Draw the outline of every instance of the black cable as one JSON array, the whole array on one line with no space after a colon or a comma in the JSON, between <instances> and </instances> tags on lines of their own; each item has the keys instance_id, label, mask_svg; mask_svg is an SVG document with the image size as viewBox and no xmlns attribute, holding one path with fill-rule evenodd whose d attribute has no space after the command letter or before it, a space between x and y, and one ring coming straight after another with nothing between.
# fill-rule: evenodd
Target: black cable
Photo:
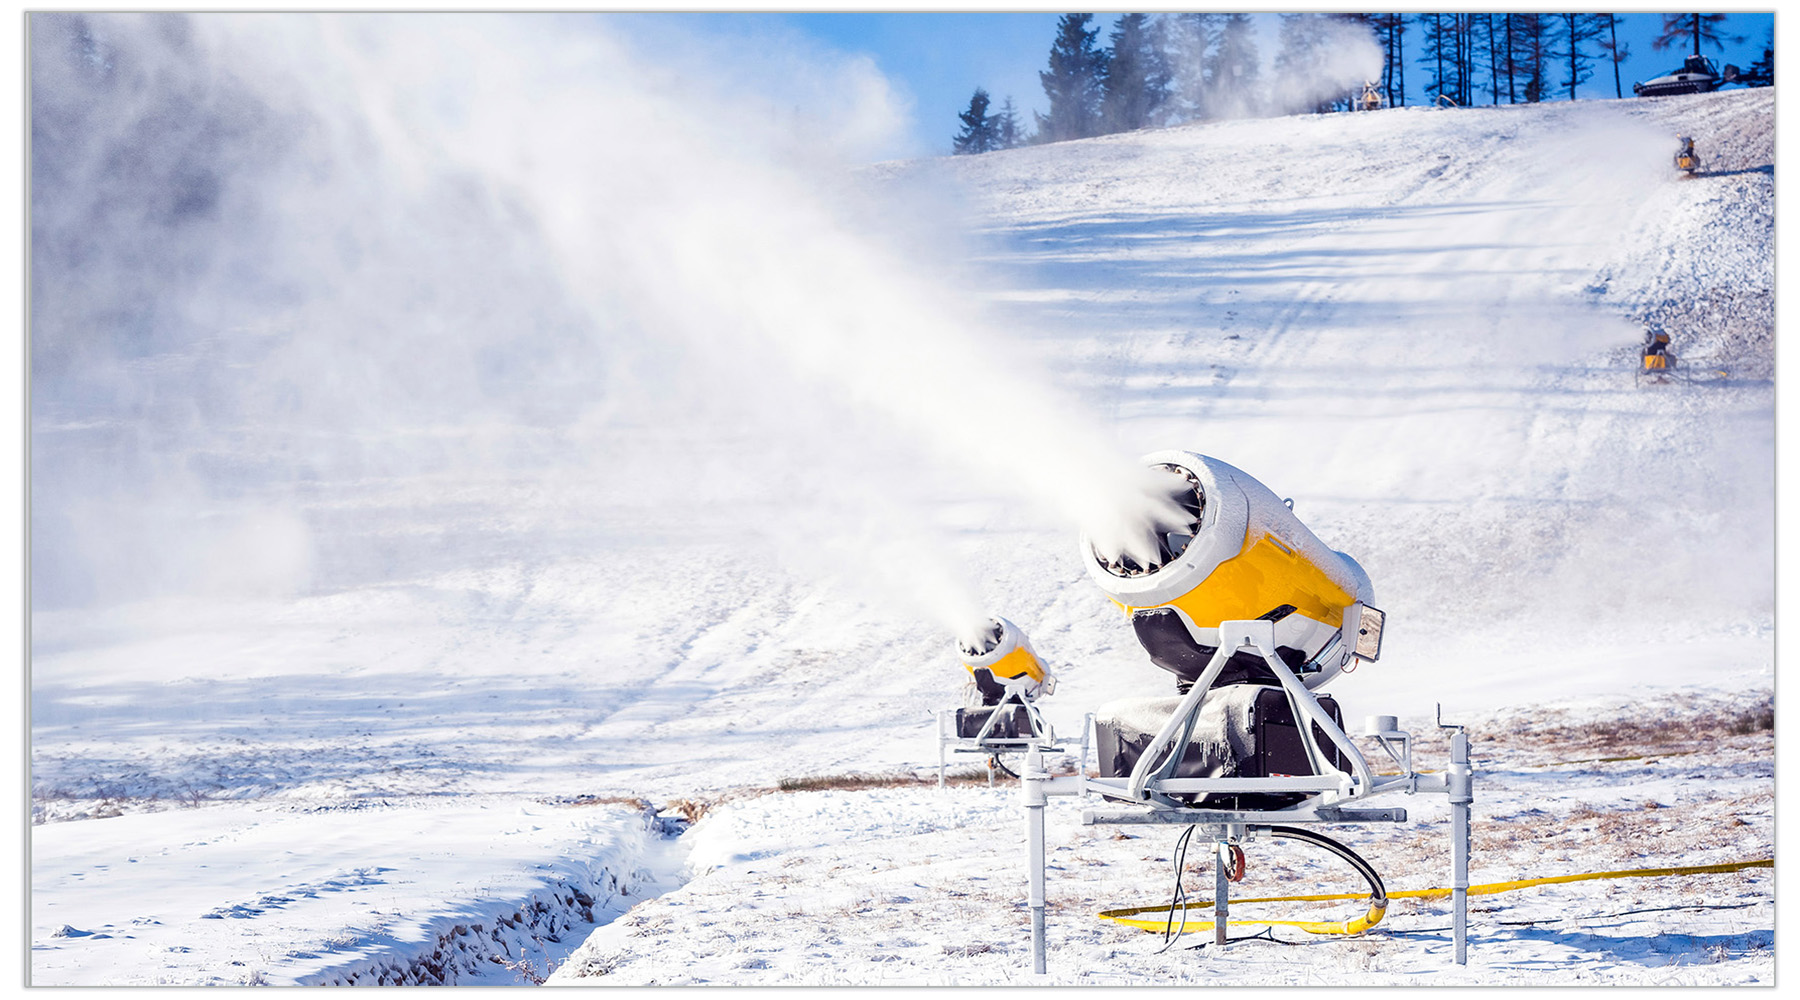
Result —
<instances>
[{"instance_id":1,"label":"black cable","mask_svg":"<svg viewBox=\"0 0 1800 1000\"><path fill-rule=\"evenodd\" d=\"M1273 934L1273 927L1265 927L1263 931L1253 934L1226 938L1226 944L1253 941L1263 941L1288 946L1304 946L1308 942L1292 941L1276 938ZM1205 948L1213 942L1203 941L1186 947L1184 950L1197 951Z\"/></svg>"},{"instance_id":2,"label":"black cable","mask_svg":"<svg viewBox=\"0 0 1800 1000\"><path fill-rule=\"evenodd\" d=\"M1384 884L1372 865L1343 844L1317 833L1293 827L1271 826L1268 831L1273 838L1298 840L1320 847L1345 859L1367 880L1371 888L1371 904L1385 909L1388 899ZM1186 908L1185 891L1182 881L1186 854L1195 826L1190 825L1178 839L1174 862L1175 880L1164 931L1164 945L1156 953L1165 953L1186 929ZM1273 937L1271 926L1265 930L1266 938L1260 934L1226 939L1227 943L1261 938L1283 944L1294 944ZM1174 925L1174 915L1178 908L1183 917L1179 930Z\"/></svg>"},{"instance_id":3,"label":"black cable","mask_svg":"<svg viewBox=\"0 0 1800 1000\"><path fill-rule=\"evenodd\" d=\"M1385 909L1388 899L1384 885L1378 874L1372 866L1346 846L1320 834L1294 827L1270 826L1269 831L1274 838L1294 839L1313 844L1340 856L1350 863L1368 882L1372 891L1371 902Z\"/></svg>"},{"instance_id":4,"label":"black cable","mask_svg":"<svg viewBox=\"0 0 1800 1000\"><path fill-rule=\"evenodd\" d=\"M1178 839L1174 863L1175 882L1165 924L1164 937L1164 945L1155 954L1161 954L1167 951L1185 930L1186 916L1185 893L1182 880L1185 861L1185 854L1192 835L1196 827L1190 824ZM1181 930L1176 930L1173 925L1174 915L1178 906L1182 914Z\"/></svg>"},{"instance_id":5,"label":"black cable","mask_svg":"<svg viewBox=\"0 0 1800 1000\"><path fill-rule=\"evenodd\" d=\"M1672 911L1695 909L1724 909L1745 908L1760 905L1756 903L1746 903L1744 904L1693 904L1628 910L1620 913L1602 914L1597 917L1583 919L1600 919L1642 913Z\"/></svg>"}]
</instances>

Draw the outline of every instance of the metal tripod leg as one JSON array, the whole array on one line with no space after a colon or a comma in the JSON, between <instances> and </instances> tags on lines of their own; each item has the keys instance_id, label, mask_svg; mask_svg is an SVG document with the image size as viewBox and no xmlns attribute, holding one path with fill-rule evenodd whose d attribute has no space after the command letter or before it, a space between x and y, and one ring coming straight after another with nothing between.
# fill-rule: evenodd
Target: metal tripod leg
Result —
<instances>
[{"instance_id":1,"label":"metal tripod leg","mask_svg":"<svg viewBox=\"0 0 1800 1000\"><path fill-rule=\"evenodd\" d=\"M1459 729L1451 735L1451 762L1448 774L1448 788L1452 817L1453 855L1453 925L1456 964L1466 965L1468 864L1469 858L1469 823L1472 798L1472 775L1469 758L1467 734Z\"/></svg>"},{"instance_id":2,"label":"metal tripod leg","mask_svg":"<svg viewBox=\"0 0 1800 1000\"><path fill-rule=\"evenodd\" d=\"M1045 916L1045 836L1044 813L1047 800L1043 783L1048 776L1043 767L1042 754L1035 745L1026 752L1024 771L1021 776L1027 817L1028 837L1030 855L1028 899L1031 919L1032 972L1039 974L1046 973Z\"/></svg>"},{"instance_id":3,"label":"metal tripod leg","mask_svg":"<svg viewBox=\"0 0 1800 1000\"><path fill-rule=\"evenodd\" d=\"M1215 944L1223 947L1227 942L1229 880L1227 872L1231 864L1230 844L1226 840L1219 840L1215 845L1214 859L1215 879L1215 901L1214 906Z\"/></svg>"}]
</instances>

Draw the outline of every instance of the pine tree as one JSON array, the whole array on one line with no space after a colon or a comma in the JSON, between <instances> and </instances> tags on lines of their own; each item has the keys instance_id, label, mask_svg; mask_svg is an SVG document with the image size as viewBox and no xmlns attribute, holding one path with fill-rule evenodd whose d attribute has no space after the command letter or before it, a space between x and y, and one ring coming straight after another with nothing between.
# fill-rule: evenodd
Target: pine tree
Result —
<instances>
[{"instance_id":1,"label":"pine tree","mask_svg":"<svg viewBox=\"0 0 1800 1000\"><path fill-rule=\"evenodd\" d=\"M1508 90L1508 104L1516 104L1518 99L1515 75L1517 66L1516 62L1514 44L1516 36L1512 13L1503 14L1503 31L1505 42L1505 55L1504 64L1506 69Z\"/></svg>"},{"instance_id":2,"label":"pine tree","mask_svg":"<svg viewBox=\"0 0 1800 1000\"><path fill-rule=\"evenodd\" d=\"M1282 80L1310 81L1320 77L1327 42L1323 30L1325 16L1312 13L1284 13L1279 15L1278 46L1273 65ZM1334 100L1321 98L1314 101L1310 111L1316 114L1331 110Z\"/></svg>"},{"instance_id":3,"label":"pine tree","mask_svg":"<svg viewBox=\"0 0 1800 1000\"><path fill-rule=\"evenodd\" d=\"M1401 13L1390 13L1383 16L1387 19L1390 54L1388 65L1388 102L1390 107L1406 106L1405 63L1404 41L1407 28L1407 17Z\"/></svg>"},{"instance_id":4,"label":"pine tree","mask_svg":"<svg viewBox=\"0 0 1800 1000\"><path fill-rule=\"evenodd\" d=\"M1548 34L1550 15L1539 13L1515 13L1510 16L1512 23L1512 32L1509 40L1513 50L1512 60L1516 71L1523 79L1521 95L1527 103L1536 103L1545 99L1547 88L1545 75L1550 52Z\"/></svg>"},{"instance_id":5,"label":"pine tree","mask_svg":"<svg viewBox=\"0 0 1800 1000\"><path fill-rule=\"evenodd\" d=\"M1397 37L1395 31L1395 20L1401 16L1390 13L1367 14L1368 22L1384 50L1384 64L1378 84L1384 95L1386 105L1392 107L1399 106L1395 98L1395 66Z\"/></svg>"},{"instance_id":6,"label":"pine tree","mask_svg":"<svg viewBox=\"0 0 1800 1000\"><path fill-rule=\"evenodd\" d=\"M1772 86L1774 81L1773 58L1773 33L1771 28L1761 57L1739 73L1737 82L1748 87Z\"/></svg>"},{"instance_id":7,"label":"pine tree","mask_svg":"<svg viewBox=\"0 0 1800 1000\"><path fill-rule=\"evenodd\" d=\"M1425 87L1425 92L1433 96L1434 103L1438 97L1452 96L1445 67L1447 61L1455 63L1451 51L1453 43L1453 33L1445 20L1447 16L1440 13L1420 14L1419 19L1422 30L1421 44L1424 50L1417 61L1433 68L1434 76Z\"/></svg>"},{"instance_id":8,"label":"pine tree","mask_svg":"<svg viewBox=\"0 0 1800 1000\"><path fill-rule=\"evenodd\" d=\"M1254 41L1255 27L1250 15L1241 12L1224 15L1207 74L1208 103L1215 113L1227 117L1245 117L1258 112L1257 90L1260 60Z\"/></svg>"},{"instance_id":9,"label":"pine tree","mask_svg":"<svg viewBox=\"0 0 1800 1000\"><path fill-rule=\"evenodd\" d=\"M1576 100L1576 87L1591 77L1592 69L1592 57L1585 51L1585 46L1596 40L1603 28L1592 15L1581 13L1564 13L1557 16L1561 21L1563 47L1557 54L1566 60L1567 77L1562 83L1568 88L1569 100Z\"/></svg>"},{"instance_id":10,"label":"pine tree","mask_svg":"<svg viewBox=\"0 0 1800 1000\"><path fill-rule=\"evenodd\" d=\"M1039 76L1050 105L1048 115L1036 115L1036 131L1039 141L1057 141L1084 138L1099 134L1101 85L1106 73L1106 53L1094 47L1099 28L1088 29L1093 14L1065 14L1059 19L1057 37L1050 51L1048 71L1040 71Z\"/></svg>"},{"instance_id":11,"label":"pine tree","mask_svg":"<svg viewBox=\"0 0 1800 1000\"><path fill-rule=\"evenodd\" d=\"M1476 57L1479 50L1479 21L1475 13L1459 13L1452 15L1453 44L1455 58L1454 95L1459 105L1470 106L1476 103Z\"/></svg>"},{"instance_id":12,"label":"pine tree","mask_svg":"<svg viewBox=\"0 0 1800 1000\"><path fill-rule=\"evenodd\" d=\"M1460 13L1450 14L1449 22L1451 71L1449 84L1451 96L1459 106L1470 104L1468 91L1469 71L1469 42L1467 22L1468 15Z\"/></svg>"},{"instance_id":13,"label":"pine tree","mask_svg":"<svg viewBox=\"0 0 1800 1000\"><path fill-rule=\"evenodd\" d=\"M1168 97L1165 103L1165 120L1178 122L1197 120L1212 117L1207 94L1206 71L1219 16L1211 13L1186 12L1159 16L1157 40L1163 62L1169 73Z\"/></svg>"},{"instance_id":14,"label":"pine tree","mask_svg":"<svg viewBox=\"0 0 1800 1000\"><path fill-rule=\"evenodd\" d=\"M997 149L996 120L986 113L991 100L985 90L978 87L973 93L968 110L959 114L959 118L964 124L964 128L953 140L953 150L955 154L977 154Z\"/></svg>"},{"instance_id":15,"label":"pine tree","mask_svg":"<svg viewBox=\"0 0 1800 1000\"><path fill-rule=\"evenodd\" d=\"M1022 144L1024 138L1021 134L1019 121L1012 97L1009 95L1005 100L998 115L993 118L996 145L997 149L1012 149Z\"/></svg>"},{"instance_id":16,"label":"pine tree","mask_svg":"<svg viewBox=\"0 0 1800 1000\"><path fill-rule=\"evenodd\" d=\"M1502 67L1501 50L1501 40L1493 19L1493 14L1483 14L1483 33L1488 46L1490 85L1492 104L1496 106L1500 103L1500 75Z\"/></svg>"},{"instance_id":17,"label":"pine tree","mask_svg":"<svg viewBox=\"0 0 1800 1000\"><path fill-rule=\"evenodd\" d=\"M1703 41L1722 51L1726 42L1742 43L1743 37L1724 34L1721 29L1728 15L1720 13L1697 14L1664 14L1663 33L1651 42L1654 50L1661 51L1671 48L1678 40L1691 39L1693 48L1692 55L1700 55Z\"/></svg>"},{"instance_id":18,"label":"pine tree","mask_svg":"<svg viewBox=\"0 0 1800 1000\"><path fill-rule=\"evenodd\" d=\"M1120 16L1111 35L1104 76L1102 81L1101 116L1103 129L1107 132L1129 131L1160 123L1158 117L1167 98L1170 77L1148 15L1129 12Z\"/></svg>"}]
</instances>

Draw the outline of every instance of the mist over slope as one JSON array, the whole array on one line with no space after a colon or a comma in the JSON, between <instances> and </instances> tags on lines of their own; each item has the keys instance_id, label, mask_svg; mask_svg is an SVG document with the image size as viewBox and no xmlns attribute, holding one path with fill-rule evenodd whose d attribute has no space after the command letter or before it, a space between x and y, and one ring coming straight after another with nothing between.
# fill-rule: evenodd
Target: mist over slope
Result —
<instances>
[{"instance_id":1,"label":"mist over slope","mask_svg":"<svg viewBox=\"0 0 1800 1000\"><path fill-rule=\"evenodd\" d=\"M805 771L918 760L928 711L957 697L949 623L980 609L1021 623L1065 680L1051 711L1073 719L1115 690L1167 687L1075 558L1074 472L1162 447L1189 447L1236 463L1287 497L1317 534L1367 567L1391 624L1383 663L1341 686L1354 711L1573 696L1659 680L1673 656L1698 657L1703 676L1765 670L1772 615L1772 95L1746 90L1680 100L1299 117L1190 126L964 158L880 165L796 208L814 221L742 252L803 265L800 284L709 289L721 309L754 301L760 320L719 338L629 291L635 278L569 285L578 262L540 214L504 221L532 177L473 168L410 191L487 190L480 212L417 214L512 241L509 256L479 258L506 294L460 283L480 237L365 258L414 279L339 281L288 247L318 221L306 201L234 264L297 280L305 321L240 289L221 263L169 300L188 310L134 349L59 368L109 328L44 292L34 337L34 779L53 796L154 795L197 781L228 797L582 786L624 791L717 787ZM1678 354L1709 355L1720 380L1639 387L1634 352L1646 318L1666 323ZM357 206L380 204L386 180L320 166L324 194L357 179L343 234L397 241L403 218L365 228ZM873 263L827 291L804 272L828 245ZM209 162L221 192L282 190L228 155ZM408 763L449 722L479 736L425 770ZM1668 164L1676 131L1698 135L1706 173L1683 179ZM44 214L34 248L85 237L63 206ZM295 113L352 131L368 122L323 97ZM1027 476L1075 427L1085 458ZM149 240L172 223L115 214L106 225ZM704 734L718 738L665 756L618 750ZM797 190L778 157L762 157L763 192ZM219 733L255 729L265 748L246 755L219 746ZM362 695L323 714L290 711L344 688ZM868 336L892 341L873 366L845 361ZM397 172L417 150L401 142L374 165ZM937 223L959 207L981 222L972 234ZM744 231L730 219L693 228L696 240ZM813 750L764 760L773 735ZM172 754L156 719L187 719ZM349 720L362 735L317 766ZM920 379L935 386L921 413L904 400ZM733 272L728 261L688 271L684 283ZM788 318L819 347L782 338ZM913 346L942 361L905 369ZM814 729L821 702L842 728Z\"/></svg>"}]
</instances>

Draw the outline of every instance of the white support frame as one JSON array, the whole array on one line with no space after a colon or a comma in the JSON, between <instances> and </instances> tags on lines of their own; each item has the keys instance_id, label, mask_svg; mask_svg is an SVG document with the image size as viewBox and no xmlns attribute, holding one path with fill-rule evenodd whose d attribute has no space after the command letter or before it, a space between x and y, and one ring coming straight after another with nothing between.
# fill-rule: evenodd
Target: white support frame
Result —
<instances>
[{"instance_id":1,"label":"white support frame","mask_svg":"<svg viewBox=\"0 0 1800 1000\"><path fill-rule=\"evenodd\" d=\"M997 704L979 707L990 710L989 717L974 737L952 736L949 723L958 709L943 709L936 712L939 756L938 783L940 790L946 786L947 752L995 754L1003 752L1054 751L1059 750L1053 729L1044 718L1038 705L1025 697L1021 690L1009 686ZM1031 731L1031 736L998 738L989 736L1003 711L1016 706L1024 708ZM1078 773L1085 774L1091 724L1084 724L1081 743L1081 755ZM1084 722L1092 723L1090 715Z\"/></svg>"},{"instance_id":2,"label":"white support frame","mask_svg":"<svg viewBox=\"0 0 1800 1000\"><path fill-rule=\"evenodd\" d=\"M1147 745L1129 778L1090 778L1086 776L1087 732L1083 734L1082 766L1075 776L1052 777L1044 770L1041 746L1026 746L1026 762L1020 776L1029 851L1028 892L1034 973L1045 973L1045 856L1044 811L1049 795L1094 795L1131 804L1085 810L1083 824L1172 824L1205 826L1216 841L1215 861L1219 886L1215 900L1216 939L1223 944L1227 905L1224 872L1225 846L1244 838L1253 827L1277 823L1341 823L1406 822L1405 809L1344 809L1346 803L1390 792L1446 794L1452 807L1453 925L1456 965L1466 964L1469 819L1473 778L1467 735L1460 726L1438 726L1452 729L1450 767L1441 774L1419 774L1411 768L1410 735L1388 730L1374 733L1406 773L1384 779L1375 777L1362 754L1275 652L1272 620L1221 622L1219 647L1165 725ZM1244 648L1260 654L1284 689L1315 775L1309 776L1249 778L1171 778L1184 753L1205 697L1230 657ZM1264 810L1186 808L1170 796L1204 792L1242 792L1304 791L1308 797L1290 807ZM1349 775L1328 764L1312 731L1315 724L1350 763ZM1405 755L1395 755L1390 743L1401 741ZM942 718L940 714L940 787L942 782Z\"/></svg>"},{"instance_id":3,"label":"white support frame","mask_svg":"<svg viewBox=\"0 0 1800 1000\"><path fill-rule=\"evenodd\" d=\"M1376 780L1362 754L1318 703L1294 672L1274 654L1273 620L1223 621L1219 626L1220 645L1162 729L1144 749L1127 783L1119 790L1094 789L1104 795L1158 803L1171 808L1178 804L1166 793L1295 791L1325 794L1327 802L1346 802L1372 794ZM1173 778L1207 695L1229 659L1244 648L1260 654L1284 690L1314 774L1309 776L1246 779L1242 778L1183 779ZM1345 775L1329 764L1314 735L1316 725L1351 764L1351 774Z\"/></svg>"}]
</instances>

